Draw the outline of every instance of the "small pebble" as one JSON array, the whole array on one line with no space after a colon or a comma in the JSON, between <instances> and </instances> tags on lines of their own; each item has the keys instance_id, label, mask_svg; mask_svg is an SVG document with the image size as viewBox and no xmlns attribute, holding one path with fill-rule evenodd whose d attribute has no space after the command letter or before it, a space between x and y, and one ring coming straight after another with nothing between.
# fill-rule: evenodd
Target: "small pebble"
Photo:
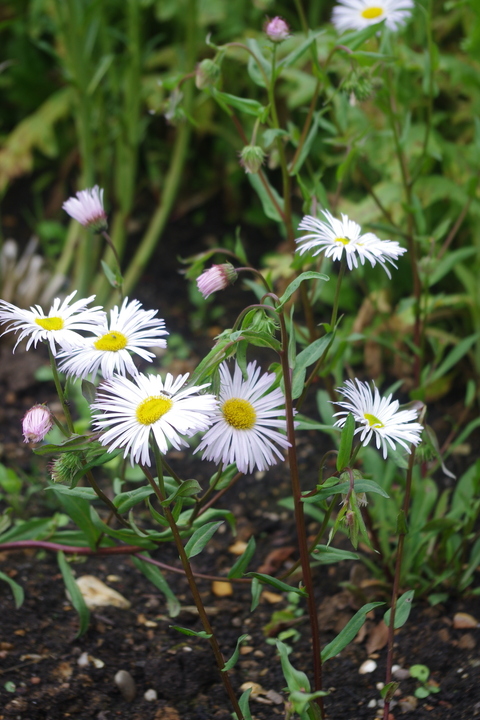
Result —
<instances>
[{"instance_id":1,"label":"small pebble","mask_svg":"<svg viewBox=\"0 0 480 720\"><path fill-rule=\"evenodd\" d=\"M133 678L129 672L124 670L120 670L115 674L114 681L121 693L123 697L127 702L132 702L136 695L136 687L135 682Z\"/></svg>"},{"instance_id":2,"label":"small pebble","mask_svg":"<svg viewBox=\"0 0 480 720\"><path fill-rule=\"evenodd\" d=\"M157 692L153 689L148 689L144 694L144 699L149 702L153 702L157 700Z\"/></svg>"},{"instance_id":3,"label":"small pebble","mask_svg":"<svg viewBox=\"0 0 480 720\"><path fill-rule=\"evenodd\" d=\"M358 671L361 674L368 674L374 672L374 671L377 667L377 663L373 660L367 660L363 662Z\"/></svg>"},{"instance_id":4,"label":"small pebble","mask_svg":"<svg viewBox=\"0 0 480 720\"><path fill-rule=\"evenodd\" d=\"M88 654L87 652L83 652L79 657L77 661L77 665L82 668L84 668L88 666L90 661L89 660Z\"/></svg>"}]
</instances>

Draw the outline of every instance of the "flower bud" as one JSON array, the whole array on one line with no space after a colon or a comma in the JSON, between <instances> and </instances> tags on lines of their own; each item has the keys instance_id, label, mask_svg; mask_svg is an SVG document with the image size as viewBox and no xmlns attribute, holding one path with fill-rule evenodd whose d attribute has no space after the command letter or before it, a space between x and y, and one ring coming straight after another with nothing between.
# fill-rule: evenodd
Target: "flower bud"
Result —
<instances>
[{"instance_id":1,"label":"flower bud","mask_svg":"<svg viewBox=\"0 0 480 720\"><path fill-rule=\"evenodd\" d=\"M44 405L35 405L27 412L22 421L22 427L24 438L24 442L28 443L30 442L37 443L42 441L52 427L54 422L50 410Z\"/></svg>"},{"instance_id":2,"label":"flower bud","mask_svg":"<svg viewBox=\"0 0 480 720\"><path fill-rule=\"evenodd\" d=\"M249 145L243 148L240 154L240 165L244 168L246 173L257 174L264 160L265 155L261 147L257 146Z\"/></svg>"},{"instance_id":3,"label":"flower bud","mask_svg":"<svg viewBox=\"0 0 480 720\"><path fill-rule=\"evenodd\" d=\"M83 465L79 454L74 452L65 452L60 455L51 462L48 467L52 481L56 483L64 483L70 486L72 485L78 472L82 469Z\"/></svg>"},{"instance_id":4,"label":"flower bud","mask_svg":"<svg viewBox=\"0 0 480 720\"><path fill-rule=\"evenodd\" d=\"M217 291L225 289L228 285L233 284L237 278L237 273L233 265L229 263L222 264L217 264L206 270L197 278L197 286L204 298Z\"/></svg>"},{"instance_id":5,"label":"flower bud","mask_svg":"<svg viewBox=\"0 0 480 720\"><path fill-rule=\"evenodd\" d=\"M214 86L220 77L220 68L212 59L205 59L197 65L195 77L195 86L200 90Z\"/></svg>"},{"instance_id":6,"label":"flower bud","mask_svg":"<svg viewBox=\"0 0 480 720\"><path fill-rule=\"evenodd\" d=\"M82 224L83 226L91 228L95 232L101 232L106 230L108 226L107 221L107 217L103 205L103 189L96 186L76 193L76 198L71 197L63 203L62 207L70 216Z\"/></svg>"},{"instance_id":7,"label":"flower bud","mask_svg":"<svg viewBox=\"0 0 480 720\"><path fill-rule=\"evenodd\" d=\"M272 19L268 19L264 26L264 30L266 34L271 41L275 43L279 43L283 41L289 37L290 32L289 26L283 18L277 16Z\"/></svg>"}]
</instances>

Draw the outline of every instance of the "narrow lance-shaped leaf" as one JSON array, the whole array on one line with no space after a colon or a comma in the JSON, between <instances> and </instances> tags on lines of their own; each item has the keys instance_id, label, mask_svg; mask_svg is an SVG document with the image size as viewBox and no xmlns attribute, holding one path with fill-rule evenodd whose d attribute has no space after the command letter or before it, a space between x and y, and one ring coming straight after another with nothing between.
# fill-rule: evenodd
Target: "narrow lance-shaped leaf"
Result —
<instances>
[{"instance_id":1,"label":"narrow lance-shaped leaf","mask_svg":"<svg viewBox=\"0 0 480 720\"><path fill-rule=\"evenodd\" d=\"M185 546L185 550L186 554L189 559L200 553L216 531L223 523L222 521L218 522L211 522L204 525L196 530Z\"/></svg>"},{"instance_id":2,"label":"narrow lance-shaped leaf","mask_svg":"<svg viewBox=\"0 0 480 720\"><path fill-rule=\"evenodd\" d=\"M20 608L23 603L24 599L24 591L22 587L6 574L0 571L0 579L6 582L11 588L15 603L16 609Z\"/></svg>"},{"instance_id":3,"label":"narrow lance-shaped leaf","mask_svg":"<svg viewBox=\"0 0 480 720\"><path fill-rule=\"evenodd\" d=\"M239 637L237 641L236 648L231 658L226 662L224 667L222 668L222 672L228 671L235 666L238 660L240 652L240 646L242 642L246 640L249 636L248 634L244 634Z\"/></svg>"},{"instance_id":4,"label":"narrow lance-shaped leaf","mask_svg":"<svg viewBox=\"0 0 480 720\"><path fill-rule=\"evenodd\" d=\"M334 640L325 646L321 654L323 662L338 654L342 650L353 640L360 629L363 625L367 614L376 607L383 605L383 602L373 602L365 605L355 614Z\"/></svg>"},{"instance_id":5,"label":"narrow lance-shaped leaf","mask_svg":"<svg viewBox=\"0 0 480 720\"><path fill-rule=\"evenodd\" d=\"M238 578L242 576L248 565L255 551L256 547L256 543L253 535L249 540L246 548L243 554L239 557L230 570L228 574L228 579Z\"/></svg>"},{"instance_id":6,"label":"narrow lance-shaped leaf","mask_svg":"<svg viewBox=\"0 0 480 720\"><path fill-rule=\"evenodd\" d=\"M70 596L73 605L79 617L80 623L76 637L80 637L87 631L90 618L90 613L80 590L76 582L71 569L65 557L64 553L61 551L57 553L57 560L67 590Z\"/></svg>"},{"instance_id":7,"label":"narrow lance-shaped leaf","mask_svg":"<svg viewBox=\"0 0 480 720\"><path fill-rule=\"evenodd\" d=\"M412 608L412 603L415 591L411 590L406 592L399 598L398 597L395 613L394 629L397 629L401 627L406 623ZM391 608L384 614L384 621L387 626L390 626L391 612Z\"/></svg>"}]
</instances>

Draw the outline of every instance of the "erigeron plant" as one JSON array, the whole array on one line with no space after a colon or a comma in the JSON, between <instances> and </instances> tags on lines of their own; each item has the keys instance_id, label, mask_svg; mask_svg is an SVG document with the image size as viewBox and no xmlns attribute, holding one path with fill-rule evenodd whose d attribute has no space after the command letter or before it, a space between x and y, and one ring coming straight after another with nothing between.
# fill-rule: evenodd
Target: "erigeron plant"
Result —
<instances>
[{"instance_id":1,"label":"erigeron plant","mask_svg":"<svg viewBox=\"0 0 480 720\"><path fill-rule=\"evenodd\" d=\"M422 431L417 407L401 411L391 396L383 398L366 383L349 381L340 389L336 426L342 429L335 474L314 488L301 487L297 464L295 402L308 387L305 369L324 360L332 343L328 335L313 343L308 358L296 353L292 327L288 332L286 304L303 282L329 279L317 272L305 272L295 279L280 298L254 267L226 265L207 269L197 282L205 296L225 288L243 272L260 278L265 290L261 300L242 311L233 329L225 332L191 377L138 372L134 357L153 362L152 348L164 348L169 339L164 320L127 297L107 315L91 297L74 301L75 292L62 301L57 297L47 313L37 306L27 311L1 300L0 317L6 332L18 333L17 344L25 339L27 350L44 341L48 348L54 378L66 421L55 420L66 440L37 448L39 454L60 454L52 466L51 487L60 499L68 495L68 505L87 510L87 521L75 519L87 542L74 550L108 555L113 536L116 548L136 556L140 568L154 561L144 553L169 540L175 544L204 628L201 632L178 627L179 631L209 640L237 720L249 719L248 690L238 700L228 673L239 653L226 663L205 610L189 559L200 553L225 519L232 521L232 514L215 508L215 501L246 474L267 470L288 456L303 581L297 589L278 577L246 571L255 549L254 539L229 574L232 581L250 578L254 608L263 584L297 593L307 602L312 637L313 683L289 663L286 645L277 641L292 710L304 718L323 718L322 663L342 649L353 638L368 612L382 603L367 603L334 640L322 650L311 564L325 546L318 545L327 525L323 522L313 546L307 543L304 503L329 500L327 520L339 495L344 495L341 509L330 533L330 543L341 524L357 546L359 533L369 542L360 509L368 492L384 492L373 480L366 481L353 467L358 451L374 438L384 457L399 446L413 459ZM319 253L334 246L338 262L355 270L359 261L384 266L403 252L399 245L360 235L358 225L343 217L340 237L335 237L336 220L328 216L328 243L323 234L299 238L299 256L307 243ZM92 470L119 454L142 470L146 483L132 491L117 493L113 502L101 488ZM168 450L190 447L218 467L206 491L195 479L184 480L168 461ZM92 430L78 436L60 378L63 371L69 382L80 382L92 411ZM25 441L42 442L53 424L53 416L45 406L35 406L24 419ZM256 362L246 362L248 345L273 349L280 359L275 371L263 373ZM150 511L153 527L139 528L132 512L136 505L145 501ZM157 565L156 585L166 594L172 617L178 612L178 605ZM329 335L334 336L343 273L339 274ZM107 505L108 517L103 517L89 502L97 497ZM76 593L82 631L87 626L87 610ZM74 581L61 553L60 566L68 586ZM393 602L394 608L399 585L397 576ZM91 488L77 485L84 477ZM359 433L360 443L353 448L354 436ZM53 540L47 546L60 548ZM393 648L394 609L391 643Z\"/></svg>"},{"instance_id":2,"label":"erigeron plant","mask_svg":"<svg viewBox=\"0 0 480 720\"><path fill-rule=\"evenodd\" d=\"M3 301L0 308L0 319L30 347L44 341L49 347L53 374L66 419L63 443L40 446L35 452L57 455L52 471L52 491L82 512L75 514L80 531L79 544L71 549L79 554L109 554L112 546L132 555L136 563L166 596L172 618L178 613L178 604L161 571L170 569L147 554L168 541L175 544L203 625L202 632L177 627L180 632L209 640L237 720L249 719L248 692L238 699L229 677L243 636L230 660L226 663L201 599L190 560L201 552L223 521L233 522L232 513L214 506L244 474L269 469L286 456L291 478L299 560L281 577L247 571L255 550L254 538L227 575L231 579L251 582L253 609L263 584L297 594L307 605L312 643L311 677L291 666L284 643L276 643L288 689L287 717L316 720L324 717L322 665L353 640L368 613L382 603L369 603L362 607L333 641L324 647L316 606L312 569L342 527L357 548L360 538L371 543L371 530L367 532L365 503L371 492L389 500L379 478L364 478L358 459L369 442L381 451L380 463L392 456L405 471L403 504L398 510L398 541L392 586L392 606L387 617L389 636L384 718L396 686L391 681L394 630L407 620L413 592L400 595L402 562L416 449L421 438L425 410L420 402L402 410L396 400L357 378L350 378L330 395L338 410L327 431L336 438L336 468L330 477L324 477L324 457L320 460L318 485L306 488L299 480L296 434L311 426L299 412L312 386L328 367L340 326L339 313L344 275L380 265L389 279L408 248L414 281L418 274L411 218L413 204L407 204L410 231L398 234L408 247L363 230L357 221L331 207L319 179L302 180L299 175L313 144L321 114L315 110L323 71L335 52L346 52L356 69L355 49L366 39L392 41L387 32L401 30L410 19L413 2L346 0L335 9L331 20L339 31L359 31L338 42L322 68L315 50L320 31L307 35L304 43L282 57L279 50L292 34L282 18L270 19L265 27L267 50L254 41L240 46L250 56L249 73L268 96L265 104L217 90L221 63L231 46L213 47L217 56L196 71L197 87L211 94L234 120L244 146L239 158L268 215L281 225L293 260L290 281L280 294L267 276L250 266L240 245L227 254L230 261L202 270L212 251L196 258L189 271L204 298L226 288L241 275L252 274L257 302L247 306L190 377L156 374L150 349L168 344L165 322L127 297L107 315L101 307L88 308L95 298L56 300L46 314L40 307L24 310ZM279 76L308 51L317 87L290 159L285 148L296 134L280 126L275 90ZM64 208L80 222L108 238L102 191L97 187L79 192ZM169 448L190 448L218 466L207 489L193 479L185 480L168 459ZM117 455L141 469L145 484L124 493L121 466L113 502L104 492L94 475ZM71 382L80 382L92 411L92 430L77 435L58 370L65 372ZM329 277L319 271L325 257L338 268L330 321L316 325L316 303ZM246 358L250 345L275 351L279 360L266 372ZM323 513L314 542L307 542L305 509L310 503ZM266 178L266 153L278 161L283 183L282 198ZM33 410L24 429L26 438L43 438L47 426ZM292 208L292 183L298 179L306 215L297 223ZM138 526L133 509L145 502L152 516L147 528ZM237 110L256 117L252 133L245 131L235 115ZM113 285L121 291L123 284L118 261L115 270L103 267ZM29 541L32 546L60 549L60 531L49 542ZM151 374L137 371L136 355L153 364ZM288 577L301 565L301 586L288 585ZM299 294L306 327L297 320L294 302ZM74 581L61 553L59 562L67 584ZM104 516L90 502L100 497L109 510ZM89 618L77 594L82 631ZM418 313L414 345L420 355L420 322ZM407 195L413 184L407 176L404 186ZM381 62L392 61L376 47ZM392 133L398 132L396 117L392 117ZM329 529L328 546L319 544ZM84 477L91 487L77 486Z\"/></svg>"}]
</instances>

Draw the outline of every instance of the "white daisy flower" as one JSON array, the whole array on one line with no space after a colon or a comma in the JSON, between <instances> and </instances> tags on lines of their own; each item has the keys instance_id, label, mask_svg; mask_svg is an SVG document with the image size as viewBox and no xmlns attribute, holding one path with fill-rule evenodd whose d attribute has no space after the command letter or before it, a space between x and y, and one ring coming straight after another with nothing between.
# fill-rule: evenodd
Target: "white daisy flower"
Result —
<instances>
[{"instance_id":1,"label":"white daisy flower","mask_svg":"<svg viewBox=\"0 0 480 720\"><path fill-rule=\"evenodd\" d=\"M64 352L58 356L62 361L59 370L83 379L89 375L93 378L100 368L105 379L111 378L115 372L121 375L128 373L135 376L138 371L130 354L132 352L150 362L156 355L144 349L148 347L166 347L166 342L162 336L167 335L164 320L155 318L157 311L142 309L141 303L136 300L130 302L125 298L120 309L116 305L110 312L110 321L106 319L96 327L91 329L95 336L85 338L82 346L72 352Z\"/></svg>"},{"instance_id":2,"label":"white daisy flower","mask_svg":"<svg viewBox=\"0 0 480 720\"><path fill-rule=\"evenodd\" d=\"M360 426L355 430L355 434L360 433L360 440L364 447L375 437L377 449L383 448L383 458L387 457L388 445L395 451L397 442L410 453L410 444L417 445L421 441L422 425L413 421L419 416L416 409L399 410L399 401L391 401L392 395L381 397L378 390L374 385L374 392L367 383L357 380L347 380L338 391L348 400L335 403L344 409L339 412L335 413L334 417L341 416L335 423L336 427L343 427L349 414L353 415L355 420Z\"/></svg>"},{"instance_id":3,"label":"white daisy flower","mask_svg":"<svg viewBox=\"0 0 480 720\"><path fill-rule=\"evenodd\" d=\"M94 416L94 426L99 430L106 430L100 437L100 441L110 452L118 448L124 448L124 457L130 454L132 466L135 462L150 466L149 442L153 435L162 454L166 454L169 443L177 450L188 444L182 436L190 437L196 433L207 429L211 423L211 418L218 402L212 394L198 395L198 391L203 389L206 385L183 388L189 374L181 375L175 379L171 374L167 374L164 381L159 375L146 375L139 373L133 380L118 376L104 382L100 387L96 400L91 407L100 412Z\"/></svg>"},{"instance_id":4,"label":"white daisy flower","mask_svg":"<svg viewBox=\"0 0 480 720\"><path fill-rule=\"evenodd\" d=\"M298 250L301 255L308 251L313 251L313 257L325 250L326 257L330 257L334 260L339 260L345 252L348 269L358 268L358 260L363 266L367 259L373 267L378 262L383 268L390 279L391 275L386 265L387 261L396 268L394 261L407 251L401 247L397 241L382 240L372 233L361 234L361 226L349 219L347 215L342 214L342 220L335 219L329 211L323 210L324 220L310 216L305 216L299 226L299 230L304 230L309 233L297 239Z\"/></svg>"},{"instance_id":5,"label":"white daisy flower","mask_svg":"<svg viewBox=\"0 0 480 720\"><path fill-rule=\"evenodd\" d=\"M14 349L23 338L30 336L26 346L27 351L32 344L36 347L38 341L48 341L52 352L55 356L57 344L62 350L69 350L82 344L84 339L77 331L81 330L91 331L104 320L105 314L101 307L86 308L94 300L95 296L80 300L68 305L77 292L75 291L62 300L55 298L49 311L46 315L39 305L32 306L29 310L23 310L10 303L0 300L0 323L10 323L10 326L2 334L21 331L16 343Z\"/></svg>"},{"instance_id":6,"label":"white daisy flower","mask_svg":"<svg viewBox=\"0 0 480 720\"><path fill-rule=\"evenodd\" d=\"M409 20L414 4L413 0L339 0L339 4L333 8L332 23L340 34L348 30L361 30L371 25L384 21L387 28L393 31L397 30Z\"/></svg>"},{"instance_id":7,"label":"white daisy flower","mask_svg":"<svg viewBox=\"0 0 480 720\"><path fill-rule=\"evenodd\" d=\"M285 412L283 408L284 398L282 391L278 388L268 392L275 380L275 373L266 373L260 376L260 368L253 362L247 365L248 379L244 381L240 367L236 363L233 378L231 377L227 363L222 363L219 368L221 380L219 399L219 406L214 416L212 426L204 436L196 451L204 450L202 458L221 463L225 468L228 464L235 463L239 471L245 473L253 471L256 466L260 472L284 458L277 445L284 448L291 446L285 435L272 428L279 428L286 432Z\"/></svg>"},{"instance_id":8,"label":"white daisy flower","mask_svg":"<svg viewBox=\"0 0 480 720\"><path fill-rule=\"evenodd\" d=\"M73 218L83 225L92 228L95 232L100 232L107 229L107 217L103 205L103 190L97 185L92 188L80 191L76 193L76 197L72 197L63 203L62 208Z\"/></svg>"}]
</instances>

